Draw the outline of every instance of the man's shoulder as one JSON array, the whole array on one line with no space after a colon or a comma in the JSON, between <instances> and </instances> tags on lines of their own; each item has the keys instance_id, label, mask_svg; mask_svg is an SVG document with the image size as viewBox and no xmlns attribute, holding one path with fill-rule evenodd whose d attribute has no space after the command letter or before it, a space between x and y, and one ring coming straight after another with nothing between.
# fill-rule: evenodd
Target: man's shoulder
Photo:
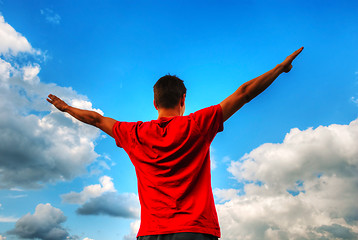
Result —
<instances>
[{"instance_id":1,"label":"man's shoulder","mask_svg":"<svg viewBox=\"0 0 358 240\"><path fill-rule=\"evenodd\" d=\"M206 114L210 114L214 113L218 111L221 112L222 110L221 105L219 104L215 104L217 105L212 105L198 110L190 114L191 116L192 114L195 115Z\"/></svg>"}]
</instances>

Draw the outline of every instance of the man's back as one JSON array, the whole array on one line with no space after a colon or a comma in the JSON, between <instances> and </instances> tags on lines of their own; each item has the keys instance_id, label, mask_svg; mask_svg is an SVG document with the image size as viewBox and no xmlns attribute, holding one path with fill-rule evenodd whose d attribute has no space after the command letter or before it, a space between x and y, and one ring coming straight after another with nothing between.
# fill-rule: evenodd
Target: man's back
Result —
<instances>
[{"instance_id":1,"label":"man's back","mask_svg":"<svg viewBox=\"0 0 358 240\"><path fill-rule=\"evenodd\" d=\"M187 116L179 116L159 119L148 122L116 122L113 128L113 134L118 146L124 148L135 167L138 180L138 189L141 205L141 225L138 236L165 234L183 232L192 232L205 233L220 237L220 231L211 188L210 162L209 147L216 133L223 130L222 110L220 104L196 112Z\"/></svg>"}]
</instances>

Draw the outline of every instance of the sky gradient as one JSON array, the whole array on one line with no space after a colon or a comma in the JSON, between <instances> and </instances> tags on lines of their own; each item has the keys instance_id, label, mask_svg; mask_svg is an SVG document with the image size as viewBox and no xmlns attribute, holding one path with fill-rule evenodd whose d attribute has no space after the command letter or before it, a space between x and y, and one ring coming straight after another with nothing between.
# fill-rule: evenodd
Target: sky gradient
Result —
<instances>
[{"instance_id":1,"label":"sky gradient","mask_svg":"<svg viewBox=\"0 0 358 240\"><path fill-rule=\"evenodd\" d=\"M153 86L157 79L168 73L175 74L184 80L187 89L186 114L219 103L245 82L273 68L299 47L304 46L304 50L294 62L290 73L281 75L267 90L242 108L224 124L224 131L217 135L211 146L212 170L212 183L223 240L246 239L358 239L358 146L358 1L256 1L252 0L234 1L51 1L0 0L0 197L0 240L31 239L74 239L87 240L134 239L139 226L139 207L135 171L125 152L117 147L112 138L94 128L83 124L58 111L45 100L49 93L55 94L74 106L93 110L121 121L144 121L158 118L153 103Z\"/></svg>"}]
</instances>

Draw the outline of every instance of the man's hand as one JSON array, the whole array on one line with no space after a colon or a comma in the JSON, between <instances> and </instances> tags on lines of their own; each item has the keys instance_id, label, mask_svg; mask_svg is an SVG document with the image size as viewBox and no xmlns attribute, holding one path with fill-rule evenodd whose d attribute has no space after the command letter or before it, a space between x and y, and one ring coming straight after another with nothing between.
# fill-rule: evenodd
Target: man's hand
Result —
<instances>
[{"instance_id":1,"label":"man's hand","mask_svg":"<svg viewBox=\"0 0 358 240\"><path fill-rule=\"evenodd\" d=\"M47 100L48 102L52 104L58 109L63 112L65 112L68 108L69 106L62 100L56 96L51 94L49 94Z\"/></svg>"},{"instance_id":2,"label":"man's hand","mask_svg":"<svg viewBox=\"0 0 358 240\"><path fill-rule=\"evenodd\" d=\"M283 68L283 72L284 72L288 73L292 68L292 63L295 58L301 53L304 47L301 47L301 48L297 50L287 57L281 64L281 65Z\"/></svg>"}]
</instances>

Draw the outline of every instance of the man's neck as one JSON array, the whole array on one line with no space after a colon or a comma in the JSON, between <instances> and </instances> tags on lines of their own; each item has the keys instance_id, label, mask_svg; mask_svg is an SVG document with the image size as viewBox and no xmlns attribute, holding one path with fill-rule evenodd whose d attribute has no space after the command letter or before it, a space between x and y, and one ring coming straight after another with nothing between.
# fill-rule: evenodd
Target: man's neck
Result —
<instances>
[{"instance_id":1,"label":"man's neck","mask_svg":"<svg viewBox=\"0 0 358 240\"><path fill-rule=\"evenodd\" d=\"M168 109L162 108L158 109L158 119L164 117L168 117L181 116L180 109L180 108L176 107L178 108L172 108Z\"/></svg>"}]
</instances>

